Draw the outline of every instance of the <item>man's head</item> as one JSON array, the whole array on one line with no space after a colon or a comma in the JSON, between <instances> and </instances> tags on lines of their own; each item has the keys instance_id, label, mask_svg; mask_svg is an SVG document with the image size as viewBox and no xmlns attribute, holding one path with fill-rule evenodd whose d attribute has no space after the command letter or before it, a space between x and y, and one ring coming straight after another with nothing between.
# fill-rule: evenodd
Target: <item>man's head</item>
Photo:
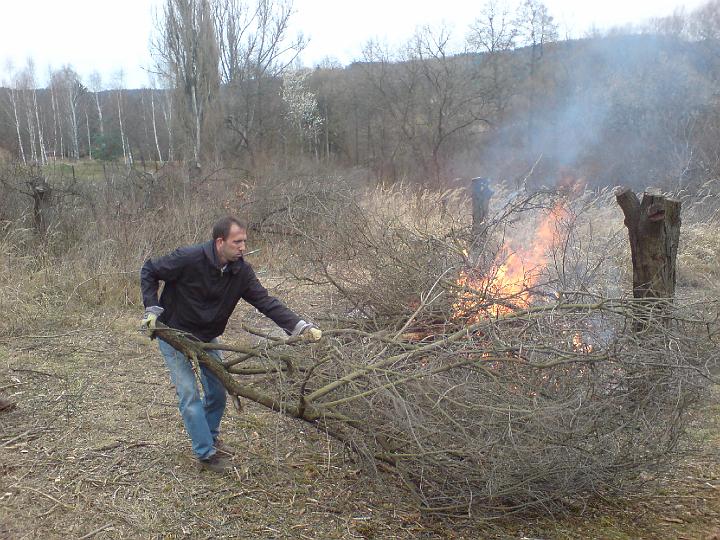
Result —
<instances>
[{"instance_id":1,"label":"man's head","mask_svg":"<svg viewBox=\"0 0 720 540\"><path fill-rule=\"evenodd\" d=\"M222 265L237 261L243 254L246 248L247 232L247 225L243 222L232 216L221 218L213 227L212 234L218 261Z\"/></svg>"}]
</instances>

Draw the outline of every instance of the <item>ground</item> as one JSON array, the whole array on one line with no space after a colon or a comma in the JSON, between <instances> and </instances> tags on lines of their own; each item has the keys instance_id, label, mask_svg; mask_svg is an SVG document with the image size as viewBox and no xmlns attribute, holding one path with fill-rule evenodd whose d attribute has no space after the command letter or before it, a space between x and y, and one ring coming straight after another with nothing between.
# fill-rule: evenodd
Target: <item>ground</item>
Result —
<instances>
[{"instance_id":1,"label":"ground","mask_svg":"<svg viewBox=\"0 0 720 540\"><path fill-rule=\"evenodd\" d=\"M137 314L130 311L94 314L73 327L46 325L41 333L0 339L0 395L13 400L18 406L0 414L0 538L448 538L575 538L692 538L720 540L720 466L718 456L720 397L694 424L691 431L701 447L641 493L595 501L564 516L511 516L502 520L484 521L477 517L446 519L420 514L400 482L390 471L368 475L339 444L311 427L249 403L241 414L229 409L223 424L225 441L236 450L233 474L219 475L196 468L175 404L175 397L156 346L137 332Z\"/></svg>"}]
</instances>

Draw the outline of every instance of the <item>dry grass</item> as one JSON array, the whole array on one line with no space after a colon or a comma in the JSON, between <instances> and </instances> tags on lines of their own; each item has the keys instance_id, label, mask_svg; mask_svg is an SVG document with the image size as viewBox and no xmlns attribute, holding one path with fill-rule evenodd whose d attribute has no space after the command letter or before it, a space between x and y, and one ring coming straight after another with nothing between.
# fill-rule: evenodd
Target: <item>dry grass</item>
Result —
<instances>
[{"instance_id":1,"label":"dry grass","mask_svg":"<svg viewBox=\"0 0 720 540\"><path fill-rule=\"evenodd\" d=\"M322 434L272 414L251 408L240 417L229 411L224 424L224 440L237 449L233 473L225 476L199 471L195 466L161 359L154 346L135 336L135 317L97 320L102 326L70 330L63 337L47 338L22 337L5 341L0 352L4 366L0 387L18 403L17 409L1 417L0 464L2 471L0 517L5 538L78 538L104 526L101 538L137 537L307 537L342 538L361 531L399 531L423 528L410 506L395 503L397 486L363 478L341 448Z\"/></svg>"},{"instance_id":2,"label":"dry grass","mask_svg":"<svg viewBox=\"0 0 720 540\"><path fill-rule=\"evenodd\" d=\"M679 279L683 285L711 291L716 294L719 289L720 269L720 236L717 232L717 228L710 223L705 222L684 224L681 238L682 244L678 257Z\"/></svg>"}]
</instances>

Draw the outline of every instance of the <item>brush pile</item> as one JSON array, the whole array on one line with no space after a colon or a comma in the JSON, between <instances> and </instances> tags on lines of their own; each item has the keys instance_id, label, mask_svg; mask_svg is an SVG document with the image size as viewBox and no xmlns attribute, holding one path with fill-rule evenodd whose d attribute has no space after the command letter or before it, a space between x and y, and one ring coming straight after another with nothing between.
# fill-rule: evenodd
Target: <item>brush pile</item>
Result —
<instances>
[{"instance_id":1,"label":"brush pile","mask_svg":"<svg viewBox=\"0 0 720 540\"><path fill-rule=\"evenodd\" d=\"M372 208L372 196L363 197L363 205L337 191L320 190L285 216L301 240L291 265L298 277L325 291L325 301L318 308L325 337L315 344L297 338L281 339L252 328L246 330L264 337L256 347L222 345L226 352L222 365L207 354L208 345L195 343L169 329L159 329L158 336L212 367L232 394L313 424L347 443L372 468L379 466L397 471L424 510L441 513L480 512L487 515L532 509L560 510L594 495L629 489L648 471L668 463L683 447L683 435L703 396L717 342L716 303L684 299L650 304L610 294L623 273L616 261L627 253L618 214L618 232L591 235L591 225L577 216L601 215L598 199L568 202L556 221L554 238L544 251L542 268L528 264L524 290L500 287L496 279L511 240L533 237L521 228L532 227L559 203L538 194L520 201L511 197L480 237L470 237L468 227L450 218L458 194L417 195L398 212L385 205ZM312 214L312 226L294 219Z\"/></svg>"}]
</instances>

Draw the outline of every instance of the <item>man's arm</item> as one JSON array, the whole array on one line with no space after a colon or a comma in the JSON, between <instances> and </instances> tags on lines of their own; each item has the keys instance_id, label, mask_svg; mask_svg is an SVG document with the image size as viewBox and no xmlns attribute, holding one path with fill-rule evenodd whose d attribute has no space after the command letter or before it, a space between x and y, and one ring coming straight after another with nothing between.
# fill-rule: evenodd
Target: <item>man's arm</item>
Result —
<instances>
[{"instance_id":1,"label":"man's arm","mask_svg":"<svg viewBox=\"0 0 720 540\"><path fill-rule=\"evenodd\" d=\"M246 264L244 280L245 279L247 284L242 298L249 303L264 315L272 320L289 334L292 334L301 322L301 318L275 297L270 296L267 290L259 281L250 265Z\"/></svg>"},{"instance_id":2,"label":"man's arm","mask_svg":"<svg viewBox=\"0 0 720 540\"><path fill-rule=\"evenodd\" d=\"M147 308L155 306L159 306L158 293L160 281L170 282L179 278L184 268L189 262L191 254L190 250L186 247L180 248L165 256L147 260L142 267L140 274L141 288L144 306Z\"/></svg>"}]
</instances>

